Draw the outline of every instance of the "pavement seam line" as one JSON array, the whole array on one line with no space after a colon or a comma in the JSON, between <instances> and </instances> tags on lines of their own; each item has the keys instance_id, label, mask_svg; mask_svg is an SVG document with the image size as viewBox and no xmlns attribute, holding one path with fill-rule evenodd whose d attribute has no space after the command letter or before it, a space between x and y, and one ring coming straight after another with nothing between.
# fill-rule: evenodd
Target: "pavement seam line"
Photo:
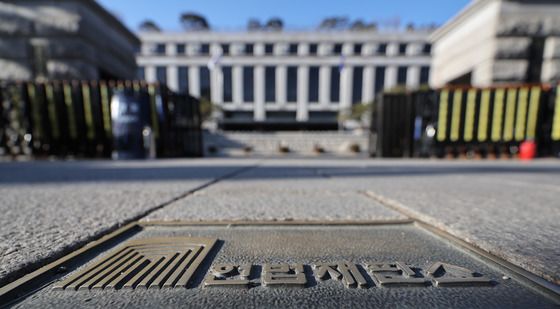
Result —
<instances>
[{"instance_id":1,"label":"pavement seam line","mask_svg":"<svg viewBox=\"0 0 560 309\"><path fill-rule=\"evenodd\" d=\"M523 267L509 261L505 258L479 246L471 241L467 237L466 239L449 230L445 224L441 223L429 216L419 214L405 206L405 205L393 199L385 197L370 190L360 191L366 196L382 204L383 205L400 213L415 221L417 225L435 234L452 242L456 245L472 252L524 278L541 288L551 292L553 296L557 301L560 289L554 282Z\"/></svg>"},{"instance_id":2,"label":"pavement seam line","mask_svg":"<svg viewBox=\"0 0 560 309\"><path fill-rule=\"evenodd\" d=\"M235 170L215 178L211 180L174 197L167 201L159 204L158 205L130 218L114 224L111 226L73 245L66 247L50 256L27 265L10 273L6 274L0 281L0 287L3 287L21 278L27 274L35 271L67 255L72 252L80 249L92 242L100 239L131 223L138 221L143 218L156 211L162 209L175 202L191 195L198 191L211 186L223 180L231 178L251 170L260 166L262 162L258 161L254 164L250 165Z\"/></svg>"}]
</instances>

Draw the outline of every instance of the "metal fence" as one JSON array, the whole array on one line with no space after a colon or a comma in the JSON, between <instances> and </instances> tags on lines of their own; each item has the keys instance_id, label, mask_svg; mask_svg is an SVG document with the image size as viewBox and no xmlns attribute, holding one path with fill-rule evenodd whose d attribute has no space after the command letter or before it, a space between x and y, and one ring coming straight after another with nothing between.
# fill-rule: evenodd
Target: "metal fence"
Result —
<instances>
[{"instance_id":1,"label":"metal fence","mask_svg":"<svg viewBox=\"0 0 560 309\"><path fill-rule=\"evenodd\" d=\"M517 85L490 88L474 88L458 87L402 94L382 94L378 101L377 108L372 118L376 119L372 126L372 132L377 135L377 144L371 156L392 157L460 156L464 155L485 157L490 156L515 156L521 143L525 141L535 141L539 156L558 156L560 151L560 88L547 85Z\"/></svg>"},{"instance_id":2,"label":"metal fence","mask_svg":"<svg viewBox=\"0 0 560 309\"><path fill-rule=\"evenodd\" d=\"M171 92L165 86L137 81L51 81L43 83L27 82L0 83L0 155L9 156L25 156L44 157L48 156L65 157L110 157L113 148L110 100L114 91L121 90L146 91L150 97L150 112L152 129L155 137L158 157L202 156L201 123L198 101L192 97Z\"/></svg>"}]
</instances>

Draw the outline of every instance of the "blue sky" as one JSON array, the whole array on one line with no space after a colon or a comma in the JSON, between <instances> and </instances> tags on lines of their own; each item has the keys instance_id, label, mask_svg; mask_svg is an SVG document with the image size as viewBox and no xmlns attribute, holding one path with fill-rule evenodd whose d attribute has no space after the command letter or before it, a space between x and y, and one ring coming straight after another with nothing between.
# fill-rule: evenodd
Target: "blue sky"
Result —
<instances>
[{"instance_id":1,"label":"blue sky","mask_svg":"<svg viewBox=\"0 0 560 309\"><path fill-rule=\"evenodd\" d=\"M469 0L304 0L193 0L189 1L181 0L97 0L105 7L125 22L131 29L136 30L139 23L143 20L148 18L154 20L162 28L168 30L180 30L178 17L181 12L190 11L196 12L206 17L212 27L222 30L238 30L244 28L249 18L255 18L264 21L271 17L277 16L283 19L286 26L293 29L306 28L314 28L324 17L333 16L346 16L352 20L360 18L366 21L385 21L392 18L399 17L403 25L409 22L413 22L417 24L428 24L434 22L438 24L442 24L470 2Z\"/></svg>"}]
</instances>

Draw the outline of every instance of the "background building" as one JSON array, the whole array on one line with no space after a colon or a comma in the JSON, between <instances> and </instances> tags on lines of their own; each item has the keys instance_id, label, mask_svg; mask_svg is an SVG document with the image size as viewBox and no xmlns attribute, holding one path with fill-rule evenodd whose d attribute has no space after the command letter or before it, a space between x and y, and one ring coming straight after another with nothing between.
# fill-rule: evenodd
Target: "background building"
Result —
<instances>
[{"instance_id":1,"label":"background building","mask_svg":"<svg viewBox=\"0 0 560 309\"><path fill-rule=\"evenodd\" d=\"M337 127L339 111L348 112L353 104L372 101L376 93L399 85L414 88L429 82L431 55L431 46L428 42L429 31L386 32L364 31L323 32L258 32L225 33L206 31L176 33L168 32L144 32L139 35L142 42L141 52L137 57L139 68L139 77L150 82L156 81L165 82L172 89L185 92L208 99L223 111L223 127L237 129L260 127L277 129L286 128L331 129Z\"/></svg>"},{"instance_id":2,"label":"background building","mask_svg":"<svg viewBox=\"0 0 560 309\"><path fill-rule=\"evenodd\" d=\"M140 44L139 39L118 20L93 0L2 0L0 4L0 69L0 80L63 79L133 79L136 72L136 66L134 55Z\"/></svg>"},{"instance_id":3,"label":"background building","mask_svg":"<svg viewBox=\"0 0 560 309\"><path fill-rule=\"evenodd\" d=\"M434 47L431 81L431 86L440 87L446 84L472 84L478 86L487 86L495 83L512 82L548 82L560 79L560 1L554 0L476 0L434 33L431 37Z\"/></svg>"}]
</instances>

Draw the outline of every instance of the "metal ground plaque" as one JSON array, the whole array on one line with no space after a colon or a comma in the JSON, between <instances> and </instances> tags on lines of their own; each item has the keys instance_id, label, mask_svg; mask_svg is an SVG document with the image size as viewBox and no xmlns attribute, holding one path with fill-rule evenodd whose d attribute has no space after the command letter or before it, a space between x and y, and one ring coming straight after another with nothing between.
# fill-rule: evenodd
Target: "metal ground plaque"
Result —
<instances>
[{"instance_id":1,"label":"metal ground plaque","mask_svg":"<svg viewBox=\"0 0 560 309\"><path fill-rule=\"evenodd\" d=\"M100 248L97 254L87 254L67 273L52 276L40 290L29 294L14 303L14 307L60 307L73 308L82 306L103 307L199 307L203 308L274 307L381 307L474 308L478 307L523 308L557 308L557 294L540 288L504 267L411 223L374 225L211 225L151 224L132 230L109 248Z\"/></svg>"}]
</instances>

